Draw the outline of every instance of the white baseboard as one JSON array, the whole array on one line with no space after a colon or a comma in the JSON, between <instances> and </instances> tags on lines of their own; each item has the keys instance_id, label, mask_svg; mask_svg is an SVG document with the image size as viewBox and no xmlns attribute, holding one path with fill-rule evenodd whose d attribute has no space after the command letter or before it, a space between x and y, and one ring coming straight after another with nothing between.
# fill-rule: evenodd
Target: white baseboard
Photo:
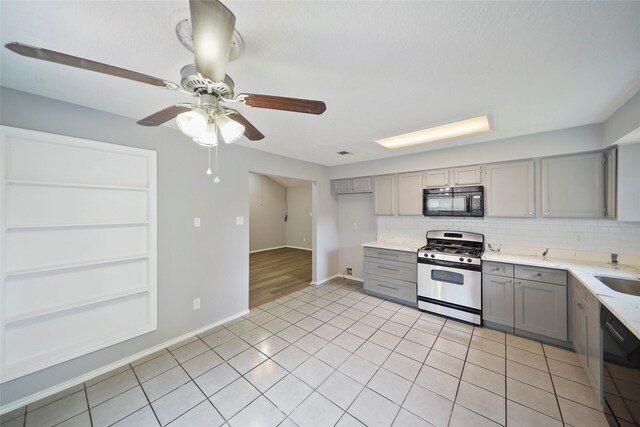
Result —
<instances>
[{"instance_id":1,"label":"white baseboard","mask_svg":"<svg viewBox=\"0 0 640 427\"><path fill-rule=\"evenodd\" d=\"M276 246L278 247L273 247L262 249L251 251L249 252L250 254L255 253L261 252L278 249L284 248L287 246Z\"/></svg>"},{"instance_id":2,"label":"white baseboard","mask_svg":"<svg viewBox=\"0 0 640 427\"><path fill-rule=\"evenodd\" d=\"M299 249L303 250L312 251L312 249L310 248L301 247L288 245L283 245L285 246L280 246L262 249L251 251L249 252L250 254L255 253L267 251L284 248L288 248Z\"/></svg>"},{"instance_id":3,"label":"white baseboard","mask_svg":"<svg viewBox=\"0 0 640 427\"><path fill-rule=\"evenodd\" d=\"M301 247L295 246L287 245L284 247L290 248L303 250L312 251L312 249L310 248Z\"/></svg>"},{"instance_id":4,"label":"white baseboard","mask_svg":"<svg viewBox=\"0 0 640 427\"><path fill-rule=\"evenodd\" d=\"M337 277L341 277L340 273L335 275L331 276L320 281L311 281L310 284L316 286L316 285L320 285Z\"/></svg>"},{"instance_id":5,"label":"white baseboard","mask_svg":"<svg viewBox=\"0 0 640 427\"><path fill-rule=\"evenodd\" d=\"M229 316L216 322L187 333L132 355L119 360L87 373L66 381L62 383L5 405L0 408L0 415L4 414L27 405L84 382L115 369L170 346L185 340L206 331L207 330L237 318L248 314L250 310L248 310Z\"/></svg>"},{"instance_id":6,"label":"white baseboard","mask_svg":"<svg viewBox=\"0 0 640 427\"><path fill-rule=\"evenodd\" d=\"M341 274L343 275L338 275L341 277L345 279L353 280L355 281L364 282L364 280L351 275Z\"/></svg>"}]
</instances>

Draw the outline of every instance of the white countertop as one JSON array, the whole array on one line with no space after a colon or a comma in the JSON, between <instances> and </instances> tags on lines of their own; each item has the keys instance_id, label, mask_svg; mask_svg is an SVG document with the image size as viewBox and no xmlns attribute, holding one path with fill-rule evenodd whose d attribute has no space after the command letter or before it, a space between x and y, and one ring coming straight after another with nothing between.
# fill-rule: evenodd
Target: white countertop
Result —
<instances>
[{"instance_id":1,"label":"white countertop","mask_svg":"<svg viewBox=\"0 0 640 427\"><path fill-rule=\"evenodd\" d=\"M416 252L420 247L424 246L425 243L420 244L419 242L409 242L405 241L399 242L387 241L378 241L374 241L361 244L364 247L368 247L373 248L394 250L406 252Z\"/></svg>"},{"instance_id":2,"label":"white countertop","mask_svg":"<svg viewBox=\"0 0 640 427\"><path fill-rule=\"evenodd\" d=\"M572 274L603 304L615 315L633 332L640 338L640 297L617 292L609 288L594 277L597 275L633 279L640 279L640 266L627 265L621 264L615 266L608 263L593 261L582 261L574 258L568 259L527 255L519 255L493 252L486 250L483 255L483 260L490 261L550 268L566 270ZM416 252L425 243L417 241L408 240L396 241L379 240L365 243L361 246L366 247L411 252Z\"/></svg>"},{"instance_id":3,"label":"white countertop","mask_svg":"<svg viewBox=\"0 0 640 427\"><path fill-rule=\"evenodd\" d=\"M640 338L640 297L617 292L611 289L595 278L596 275L632 279L640 278L640 266L620 265L615 266L608 263L589 261L582 261L574 259L568 260L557 258L543 258L539 256L513 255L485 251L482 260L560 269L565 269L573 275L639 338Z\"/></svg>"}]
</instances>

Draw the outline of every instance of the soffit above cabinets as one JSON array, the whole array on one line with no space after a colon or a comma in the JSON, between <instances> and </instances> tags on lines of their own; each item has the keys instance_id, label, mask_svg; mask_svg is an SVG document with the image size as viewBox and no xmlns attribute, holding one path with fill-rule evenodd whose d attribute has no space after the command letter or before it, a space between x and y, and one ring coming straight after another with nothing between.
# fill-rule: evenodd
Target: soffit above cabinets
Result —
<instances>
[{"instance_id":1,"label":"soffit above cabinets","mask_svg":"<svg viewBox=\"0 0 640 427\"><path fill-rule=\"evenodd\" d=\"M602 122L640 88L640 25L640 2L280 2L228 1L224 2L236 16L236 27L244 39L244 53L229 64L228 73L236 81L236 92L254 92L324 100L328 109L322 117L239 107L240 112L267 136L260 142L239 141L240 145L329 166L359 162ZM179 69L192 61L192 54L180 44L168 22L173 11L187 7L187 1L145 2L1 1L1 44L17 41L119 66L173 81L179 80ZM2 86L130 117L132 122L173 104L188 101L186 95L17 55L2 47L0 56ZM484 114L490 114L494 131L388 152L373 140ZM339 150L354 152L352 156L337 156Z\"/></svg>"}]
</instances>

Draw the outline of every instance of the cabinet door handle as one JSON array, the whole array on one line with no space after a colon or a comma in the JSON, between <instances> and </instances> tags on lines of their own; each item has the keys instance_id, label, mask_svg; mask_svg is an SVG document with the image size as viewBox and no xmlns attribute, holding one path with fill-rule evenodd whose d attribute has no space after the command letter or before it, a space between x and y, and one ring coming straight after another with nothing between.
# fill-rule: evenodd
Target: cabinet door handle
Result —
<instances>
[{"instance_id":1,"label":"cabinet door handle","mask_svg":"<svg viewBox=\"0 0 640 427\"><path fill-rule=\"evenodd\" d=\"M519 285L520 283L521 285L521 281L519 280L518 279L515 283Z\"/></svg>"},{"instance_id":2,"label":"cabinet door handle","mask_svg":"<svg viewBox=\"0 0 640 427\"><path fill-rule=\"evenodd\" d=\"M377 266L378 269L382 269L387 270L399 272L399 269L389 268L390 267Z\"/></svg>"},{"instance_id":3,"label":"cabinet door handle","mask_svg":"<svg viewBox=\"0 0 640 427\"><path fill-rule=\"evenodd\" d=\"M377 286L385 288L394 290L399 291L399 288L394 287L382 284L378 284Z\"/></svg>"},{"instance_id":4,"label":"cabinet door handle","mask_svg":"<svg viewBox=\"0 0 640 427\"><path fill-rule=\"evenodd\" d=\"M383 253L377 252L377 253L377 254L382 256L397 257L400 255L398 254Z\"/></svg>"}]
</instances>

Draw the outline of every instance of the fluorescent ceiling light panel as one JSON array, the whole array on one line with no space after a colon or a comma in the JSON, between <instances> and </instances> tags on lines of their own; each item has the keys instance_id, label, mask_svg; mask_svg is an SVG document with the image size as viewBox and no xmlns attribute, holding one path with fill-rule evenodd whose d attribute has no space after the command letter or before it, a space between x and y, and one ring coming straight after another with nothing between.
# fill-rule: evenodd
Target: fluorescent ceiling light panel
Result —
<instances>
[{"instance_id":1,"label":"fluorescent ceiling light panel","mask_svg":"<svg viewBox=\"0 0 640 427\"><path fill-rule=\"evenodd\" d=\"M489 131L491 127L488 115L485 115L446 124L408 133L386 138L375 140L375 142L388 149L394 149L451 138L478 133Z\"/></svg>"}]
</instances>

